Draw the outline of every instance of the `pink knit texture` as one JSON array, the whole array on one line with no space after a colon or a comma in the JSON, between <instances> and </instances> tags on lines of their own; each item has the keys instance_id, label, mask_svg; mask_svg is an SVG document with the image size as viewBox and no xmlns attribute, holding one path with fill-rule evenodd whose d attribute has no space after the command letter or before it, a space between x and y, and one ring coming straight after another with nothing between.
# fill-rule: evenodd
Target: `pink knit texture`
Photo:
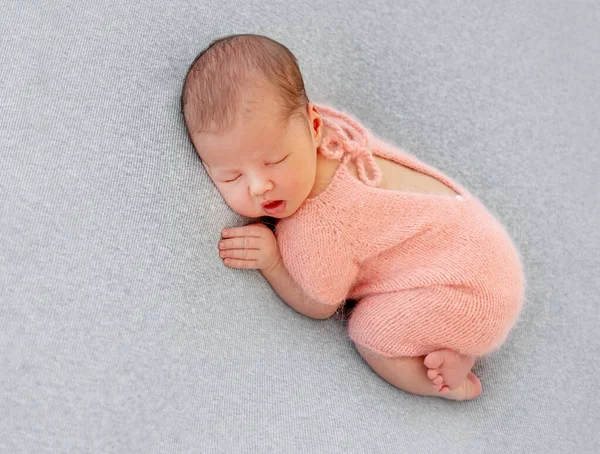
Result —
<instances>
[{"instance_id":1,"label":"pink knit texture","mask_svg":"<svg viewBox=\"0 0 600 454\"><path fill-rule=\"evenodd\" d=\"M388 357L419 356L446 347L464 354L482 355L498 348L504 341L516 321L524 300L525 282L519 253L502 225L461 185L407 153L375 137L354 119L326 106L319 106L325 124L325 135L319 151L325 156L342 160L330 184L315 198L307 199L293 216L280 220L275 231L283 262L290 274L307 295L324 304L340 306L347 299L359 300L348 321L349 335L354 342ZM458 196L397 191L378 188L382 173L374 162L373 155L388 159L435 178L456 192ZM353 176L347 167L348 159L356 164L360 180Z\"/></svg>"}]
</instances>

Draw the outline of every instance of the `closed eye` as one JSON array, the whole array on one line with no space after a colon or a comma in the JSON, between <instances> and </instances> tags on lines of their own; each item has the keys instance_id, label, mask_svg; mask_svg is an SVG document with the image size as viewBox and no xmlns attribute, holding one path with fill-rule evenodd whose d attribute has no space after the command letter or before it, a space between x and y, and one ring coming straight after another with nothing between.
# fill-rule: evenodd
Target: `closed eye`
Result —
<instances>
[{"instance_id":1,"label":"closed eye","mask_svg":"<svg viewBox=\"0 0 600 454\"><path fill-rule=\"evenodd\" d=\"M235 178L228 180L223 180L226 182L232 182L238 179L241 175L236 176Z\"/></svg>"},{"instance_id":2,"label":"closed eye","mask_svg":"<svg viewBox=\"0 0 600 454\"><path fill-rule=\"evenodd\" d=\"M282 162L289 157L289 154L287 155L282 159L281 160L274 163L267 164L269 165L273 165L278 164Z\"/></svg>"}]
</instances>

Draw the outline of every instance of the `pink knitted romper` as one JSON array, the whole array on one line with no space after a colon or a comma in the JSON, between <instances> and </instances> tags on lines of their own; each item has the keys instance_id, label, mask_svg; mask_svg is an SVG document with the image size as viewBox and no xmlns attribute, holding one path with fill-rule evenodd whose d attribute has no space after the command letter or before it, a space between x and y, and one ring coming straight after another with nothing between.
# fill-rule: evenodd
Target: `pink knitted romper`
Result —
<instances>
[{"instance_id":1,"label":"pink knitted romper","mask_svg":"<svg viewBox=\"0 0 600 454\"><path fill-rule=\"evenodd\" d=\"M339 306L347 299L359 300L348 321L349 335L353 342L387 357L420 356L446 347L463 354L482 355L498 348L504 341L516 321L524 299L525 281L519 254L504 228L475 197L453 180L405 152L377 138L368 132L355 120L328 107L320 106L326 131L319 151L325 156L342 161L329 185L316 197L306 200L293 216L280 220L275 231L283 262L290 274L307 295L323 304ZM433 177L455 191L458 196L396 191L378 188L382 175L373 158L373 154ZM353 176L347 167L348 159L356 163L360 180Z\"/></svg>"}]
</instances>

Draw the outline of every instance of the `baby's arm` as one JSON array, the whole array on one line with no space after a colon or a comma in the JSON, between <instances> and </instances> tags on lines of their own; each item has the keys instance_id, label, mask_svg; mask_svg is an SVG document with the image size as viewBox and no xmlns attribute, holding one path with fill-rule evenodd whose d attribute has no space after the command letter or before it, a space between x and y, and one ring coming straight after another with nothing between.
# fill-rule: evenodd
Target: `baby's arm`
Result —
<instances>
[{"instance_id":1,"label":"baby's arm","mask_svg":"<svg viewBox=\"0 0 600 454\"><path fill-rule=\"evenodd\" d=\"M222 239L219 243L220 255L226 266L243 269L258 269L278 294L287 304L298 312L306 316L317 319L326 319L335 313L339 305L325 304L315 300L306 295L289 274L282 260L277 244L276 238L269 228L259 223L236 228L223 229Z\"/></svg>"},{"instance_id":2,"label":"baby's arm","mask_svg":"<svg viewBox=\"0 0 600 454\"><path fill-rule=\"evenodd\" d=\"M325 319L331 317L338 309L338 305L327 305L312 299L305 294L292 278L281 260L272 270L260 270L263 275L278 294L287 304L298 312L306 316L316 319Z\"/></svg>"}]
</instances>

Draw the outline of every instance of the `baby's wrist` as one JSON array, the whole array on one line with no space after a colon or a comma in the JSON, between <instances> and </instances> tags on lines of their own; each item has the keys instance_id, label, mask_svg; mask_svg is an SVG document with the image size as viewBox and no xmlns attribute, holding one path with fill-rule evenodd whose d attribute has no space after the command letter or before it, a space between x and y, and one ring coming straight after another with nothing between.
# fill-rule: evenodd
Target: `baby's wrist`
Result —
<instances>
[{"instance_id":1,"label":"baby's wrist","mask_svg":"<svg viewBox=\"0 0 600 454\"><path fill-rule=\"evenodd\" d=\"M277 257L277 258L271 265L260 270L263 275L271 274L277 271L282 265L282 261L280 256Z\"/></svg>"}]
</instances>

